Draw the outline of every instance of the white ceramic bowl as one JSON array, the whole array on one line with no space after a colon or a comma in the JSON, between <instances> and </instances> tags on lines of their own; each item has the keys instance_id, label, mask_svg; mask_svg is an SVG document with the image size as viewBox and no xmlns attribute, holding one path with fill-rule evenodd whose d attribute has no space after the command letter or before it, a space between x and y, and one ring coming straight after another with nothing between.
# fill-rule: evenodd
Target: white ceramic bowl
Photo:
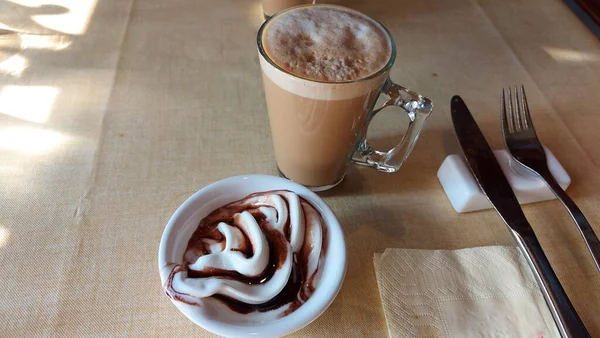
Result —
<instances>
[{"instance_id":1,"label":"white ceramic bowl","mask_svg":"<svg viewBox=\"0 0 600 338\"><path fill-rule=\"evenodd\" d=\"M305 187L283 178L263 175L246 175L227 178L209 185L196 192L179 207L170 219L163 233L160 244L158 261L161 281L164 286L171 269L165 267L170 263L182 264L182 258L189 239L201 220L212 211L231 202L241 199L252 193L273 190L290 190L307 200L321 213L327 227L327 252L323 262L321 279L310 298L296 310L287 316L264 323L244 323L214 311L209 311L174 300L173 304L194 323L213 333L229 337L275 337L291 333L305 326L322 314L332 302L340 289L346 271L346 250L344 238L339 222L332 211L320 197Z\"/></svg>"}]
</instances>

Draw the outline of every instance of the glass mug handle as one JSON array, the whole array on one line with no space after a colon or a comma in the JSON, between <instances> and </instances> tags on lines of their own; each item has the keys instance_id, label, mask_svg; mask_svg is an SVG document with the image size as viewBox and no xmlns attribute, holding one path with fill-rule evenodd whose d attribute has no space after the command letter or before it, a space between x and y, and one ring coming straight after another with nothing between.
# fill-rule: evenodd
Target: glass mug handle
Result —
<instances>
[{"instance_id":1,"label":"glass mug handle","mask_svg":"<svg viewBox=\"0 0 600 338\"><path fill-rule=\"evenodd\" d=\"M432 111L433 103L428 99L393 82L388 77L379 94L385 94L390 98L384 102L383 106L368 113L365 123L362 129L360 138L351 161L357 164L376 168L377 170L385 172L396 172L404 163L413 149L427 119ZM366 137L369 125L374 117L382 110L392 106L400 107L407 113L410 120L407 130L398 145L387 151L379 151L374 149L369 145Z\"/></svg>"}]
</instances>

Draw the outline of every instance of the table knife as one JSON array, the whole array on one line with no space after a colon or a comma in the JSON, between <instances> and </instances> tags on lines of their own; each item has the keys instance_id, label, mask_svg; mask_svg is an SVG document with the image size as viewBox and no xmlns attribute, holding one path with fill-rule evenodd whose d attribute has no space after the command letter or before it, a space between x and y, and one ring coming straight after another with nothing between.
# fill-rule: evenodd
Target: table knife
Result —
<instances>
[{"instance_id":1,"label":"table knife","mask_svg":"<svg viewBox=\"0 0 600 338\"><path fill-rule=\"evenodd\" d=\"M459 96L454 96L451 101L451 115L455 131L469 167L477 182L508 228L526 258L541 289L562 337L589 337L589 333L575 310L552 268L540 245L534 232L524 215L516 197L492 151L470 112L463 101Z\"/></svg>"}]
</instances>

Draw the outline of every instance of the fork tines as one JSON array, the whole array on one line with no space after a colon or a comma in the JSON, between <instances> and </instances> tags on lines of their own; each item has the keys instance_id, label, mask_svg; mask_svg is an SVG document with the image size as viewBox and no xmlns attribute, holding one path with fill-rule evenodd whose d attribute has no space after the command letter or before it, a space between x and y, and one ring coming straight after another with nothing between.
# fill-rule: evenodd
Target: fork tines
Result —
<instances>
[{"instance_id":1,"label":"fork tines","mask_svg":"<svg viewBox=\"0 0 600 338\"><path fill-rule=\"evenodd\" d=\"M501 98L501 102L502 122L506 130L510 133L533 130L533 127L530 114L524 87L522 84L519 91L516 85L514 88L514 99L510 88L508 88L508 98L506 98L505 89L502 89ZM508 113L506 112L507 108L506 109L507 102L508 100Z\"/></svg>"}]
</instances>

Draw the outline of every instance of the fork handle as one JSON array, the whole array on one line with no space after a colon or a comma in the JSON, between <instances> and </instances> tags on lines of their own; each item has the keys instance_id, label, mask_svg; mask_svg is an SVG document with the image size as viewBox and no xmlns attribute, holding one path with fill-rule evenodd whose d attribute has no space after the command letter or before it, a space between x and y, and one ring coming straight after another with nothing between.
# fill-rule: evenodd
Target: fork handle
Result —
<instances>
[{"instance_id":1,"label":"fork handle","mask_svg":"<svg viewBox=\"0 0 600 338\"><path fill-rule=\"evenodd\" d=\"M511 229L511 232L517 243L522 250L529 264L532 268L535 277L541 288L542 293L556 322L558 330L563 338L584 338L590 336L585 326L574 308L560 282L552 268L537 239L534 233L520 233Z\"/></svg>"},{"instance_id":2,"label":"fork handle","mask_svg":"<svg viewBox=\"0 0 600 338\"><path fill-rule=\"evenodd\" d=\"M589 222L587 220L582 212L572 199L571 199L557 182L549 172L547 173L541 173L542 178L545 180L548 186L554 193L567 209L575 222L591 254L598 271L600 271L600 242Z\"/></svg>"}]
</instances>

